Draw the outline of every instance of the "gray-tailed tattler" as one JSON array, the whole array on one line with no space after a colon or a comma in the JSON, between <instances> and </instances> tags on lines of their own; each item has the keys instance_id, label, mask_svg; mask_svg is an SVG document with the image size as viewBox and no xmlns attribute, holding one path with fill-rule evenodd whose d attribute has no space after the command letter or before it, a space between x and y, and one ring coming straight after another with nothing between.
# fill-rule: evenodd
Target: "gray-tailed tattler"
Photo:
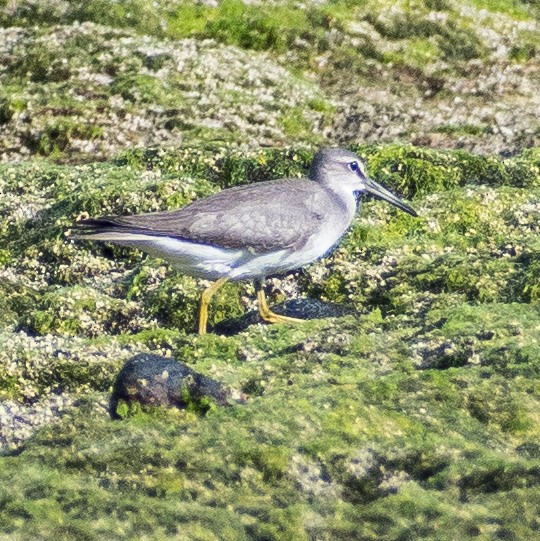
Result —
<instances>
[{"instance_id":1,"label":"gray-tailed tattler","mask_svg":"<svg viewBox=\"0 0 540 541\"><path fill-rule=\"evenodd\" d=\"M75 239L104 241L136 248L168 261L183 274L214 281L202 294L199 319L199 334L206 334L209 302L217 290L228 281L255 279L260 317L269 323L298 322L303 320L274 313L268 306L263 287L265 277L301 268L326 254L338 243L350 226L358 208L360 195L370 193L417 217L416 212L399 198L367 176L362 160L352 152L339 148L328 148L318 151L314 157L308 178L289 178L233 187L197 201L178 210L135 215L94 218L81 221Z\"/></svg>"}]
</instances>

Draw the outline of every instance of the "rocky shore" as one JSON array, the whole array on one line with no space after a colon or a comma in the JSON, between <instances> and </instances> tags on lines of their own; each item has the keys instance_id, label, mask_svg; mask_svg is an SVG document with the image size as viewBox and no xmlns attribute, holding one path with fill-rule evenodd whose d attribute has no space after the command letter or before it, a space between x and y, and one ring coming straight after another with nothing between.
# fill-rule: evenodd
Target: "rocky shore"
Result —
<instances>
[{"instance_id":1,"label":"rocky shore","mask_svg":"<svg viewBox=\"0 0 540 541\"><path fill-rule=\"evenodd\" d=\"M369 0L241 2L110 0L38 2L17 0L0 3L0 496L0 539L202 539L331 540L340 539L533 539L540 527L537 510L540 504L539 343L540 123L539 8L536 2L439 0L383 2ZM417 220L376 200L366 200L349 234L333 254L301 271L268 280L269 303L310 312L306 324L265 326L249 318L255 304L252 284L229 284L215 297L209 323L216 332L202 337L194 334L201 282L175 273L167 264L130 249L69 241L69 229L82 217L174 209L232 185L305 175L318 145L344 145L365 158L370 175L409 200L420 216ZM110 398L115 388L122 400L151 397L145 406L117 404L112 420ZM155 360L157 369L131 373L133 359ZM129 373L122 388L117 376Z\"/></svg>"}]
</instances>

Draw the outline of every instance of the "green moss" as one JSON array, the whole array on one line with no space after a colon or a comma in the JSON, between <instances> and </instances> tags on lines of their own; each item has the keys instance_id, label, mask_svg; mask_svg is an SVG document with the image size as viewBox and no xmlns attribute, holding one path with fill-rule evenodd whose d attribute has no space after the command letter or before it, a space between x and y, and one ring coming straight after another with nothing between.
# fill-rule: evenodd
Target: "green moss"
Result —
<instances>
[{"instance_id":1,"label":"green moss","mask_svg":"<svg viewBox=\"0 0 540 541\"><path fill-rule=\"evenodd\" d=\"M414 8L421 8L419 9L409 9L404 13L396 14L384 19L379 18L379 10L367 14L367 19L375 28L380 34L392 40L402 40L412 38L427 38L435 35L439 33L442 27L437 21L429 20L426 18L427 12L420 7L421 2L415 2Z\"/></svg>"},{"instance_id":2,"label":"green moss","mask_svg":"<svg viewBox=\"0 0 540 541\"><path fill-rule=\"evenodd\" d=\"M115 412L120 418L125 419L136 412L133 410L140 410L140 404L136 402L132 403L128 403L122 400L119 400L116 408Z\"/></svg>"},{"instance_id":3,"label":"green moss","mask_svg":"<svg viewBox=\"0 0 540 541\"><path fill-rule=\"evenodd\" d=\"M219 4L218 12L213 20L209 21L202 35L227 43L254 50L273 50L280 53L286 52L295 35L301 34L311 30L309 20L305 10L294 8L286 4L273 4L265 7L254 5L247 7L241 0L225 0Z\"/></svg>"},{"instance_id":4,"label":"green moss","mask_svg":"<svg viewBox=\"0 0 540 541\"><path fill-rule=\"evenodd\" d=\"M328 5L300 7L291 2L273 3L267 6L261 6L257 4L245 5L241 0L226 0L214 8L188 2L181 5L169 16L168 30L175 37L195 36L199 38L210 38L226 44L238 46L245 49L271 51L278 54L284 54L296 47L296 40L299 38L310 46L304 50L298 50L300 60L297 67L297 73L312 63L314 53L327 51L330 47L327 31L331 29L342 29L349 18L345 15L352 9L360 6L366 2L339 2Z\"/></svg>"},{"instance_id":5,"label":"green moss","mask_svg":"<svg viewBox=\"0 0 540 541\"><path fill-rule=\"evenodd\" d=\"M493 156L478 156L458 150L446 152L436 151L410 146L390 145L382 148L371 146L360 146L354 149L367 158L371 175L380 181L395 186L400 193L407 195L419 193L432 193L436 191L469 184L508 185L521 185L534 186L540 181L540 174L535 149L526 159L527 163L526 167L521 167L521 157L506 160Z\"/></svg>"},{"instance_id":6,"label":"green moss","mask_svg":"<svg viewBox=\"0 0 540 541\"><path fill-rule=\"evenodd\" d=\"M425 6L429 9L436 11L442 11L450 9L451 5L449 1L447 0L424 0Z\"/></svg>"},{"instance_id":7,"label":"green moss","mask_svg":"<svg viewBox=\"0 0 540 541\"><path fill-rule=\"evenodd\" d=\"M209 142L259 143L303 137L311 141L320 123L328 120L333 110L323 93L298 70L289 74L273 60L210 41L185 40L176 46L173 42L89 23L85 24L33 27L18 31L21 44L16 46L8 39L5 49L6 65L2 77L0 101L0 124L6 126L5 152L45 156L56 161L84 162L109 156L130 145L137 147L148 141L182 141L186 144L205 145ZM258 95L264 86L271 100L261 100ZM286 135L281 122L282 117L293 135ZM19 121L21 107L24 111L24 122ZM198 97L205 93L204 105Z\"/></svg>"},{"instance_id":8,"label":"green moss","mask_svg":"<svg viewBox=\"0 0 540 541\"><path fill-rule=\"evenodd\" d=\"M314 99L309 102L309 107L313 110L319 112L335 112L336 109L335 106L330 103L327 100L320 98Z\"/></svg>"},{"instance_id":9,"label":"green moss","mask_svg":"<svg viewBox=\"0 0 540 541\"><path fill-rule=\"evenodd\" d=\"M496 13L503 13L511 16L519 20L525 20L530 17L530 6L527 4L534 4L534 0L530 2L526 0L517 2L510 0L473 0L472 3L475 7Z\"/></svg>"},{"instance_id":10,"label":"green moss","mask_svg":"<svg viewBox=\"0 0 540 541\"><path fill-rule=\"evenodd\" d=\"M537 56L538 50L536 44L530 43L526 44L512 47L510 54L511 59L517 62L526 62Z\"/></svg>"},{"instance_id":11,"label":"green moss","mask_svg":"<svg viewBox=\"0 0 540 541\"><path fill-rule=\"evenodd\" d=\"M473 417L484 423L497 426L504 432L522 432L532 426L532 420L527 417L525 409L518 398L517 393L514 396L501 393L500 388L495 386L492 381L467 395L466 399L466 406Z\"/></svg>"},{"instance_id":12,"label":"green moss","mask_svg":"<svg viewBox=\"0 0 540 541\"><path fill-rule=\"evenodd\" d=\"M471 135L475 136L484 134L485 133L489 133L489 128L485 126L465 124L459 125L442 125L436 127L435 131L451 135Z\"/></svg>"},{"instance_id":13,"label":"green moss","mask_svg":"<svg viewBox=\"0 0 540 541\"><path fill-rule=\"evenodd\" d=\"M130 73L119 75L111 85L112 92L119 94L126 100L133 103L153 103L165 106L179 106L182 100L182 96L174 92L174 90L165 86L160 78L149 75L143 75Z\"/></svg>"},{"instance_id":14,"label":"green moss","mask_svg":"<svg viewBox=\"0 0 540 541\"><path fill-rule=\"evenodd\" d=\"M123 516L125 532L145 527L155 538L168 537L160 528L203 536L225 538L232 527L231 539L265 536L269 539L307 539L304 513L325 513L316 530L340 538L359 535L390 539L408 530L427 537L444 525L453 536L482 526L486 511L498 517L497 502L510 490L522 489L513 496L529 517L536 459L517 458L506 440L491 440L500 425L518 436L529 424L513 424L526 413L516 407L514 386L507 380L485 381L481 368L419 374L409 370L392 370L374 361L385 357L379 340L368 340L363 332L357 338L364 348L363 356L351 355L349 347L327 340L337 332L354 336L362 325L371 332L381 324L361 317L359 322L340 323L337 327L314 321L305 327L254 329L238 338L203 337L184 349L186 357L202 346L207 357L200 360L199 367L211 366L229 355L221 346L211 352L205 348L224 344L261 348L273 357L229 365L225 372L238 381L257 373L265 392L242 407L215 410L201 418L188 412L132 413L116 424L89 410L70 416L54 428L42 430L19 456L0 460L0 479L11 478L5 516L7 527L16 527L20 510L32 517L25 521L25 532L48 531L58 517L69 526L74 520L93 535L115 536L114 522L91 520L107 507L116 516ZM489 410L481 393L502 393L495 409ZM30 515L34 494L39 494L43 513ZM391 339L386 346L406 364L408 352L399 353ZM467 513L467 522L455 524L456 511ZM532 525L532 517L519 526L528 532ZM212 519L217 509L223 523ZM337 346L342 348L339 356L331 355ZM465 383L468 399L461 399ZM511 518L505 527L516 529ZM307 343L311 348L295 348ZM465 503L458 495L467 494ZM451 421L452 431L444 429Z\"/></svg>"},{"instance_id":15,"label":"green moss","mask_svg":"<svg viewBox=\"0 0 540 541\"><path fill-rule=\"evenodd\" d=\"M441 151L406 145L359 145L351 149L367 159L370 176L393 187L408 197L418 194L434 193L439 190L472 184L504 185L533 187L540 182L540 161L537 149L527 149L521 154L505 160L495 156L479 156L463 151ZM254 151L248 158L233 150L199 149L194 153L188 148L176 151L158 150L136 150L124 153L119 159L118 165L127 164L139 168L149 168L167 173L174 171L207 178L224 188L250 181L254 182L290 176L307 175L313 151L298 149L275 149Z\"/></svg>"},{"instance_id":16,"label":"green moss","mask_svg":"<svg viewBox=\"0 0 540 541\"><path fill-rule=\"evenodd\" d=\"M53 67L58 65L58 60L53 49L42 44L30 48L24 57L9 66L9 74L16 79L28 79L33 82L42 83L48 80ZM61 69L59 74L63 73Z\"/></svg>"},{"instance_id":17,"label":"green moss","mask_svg":"<svg viewBox=\"0 0 540 541\"><path fill-rule=\"evenodd\" d=\"M511 59L517 62L527 62L535 57L538 53L539 48L538 43L537 33L532 31L521 31L519 34L519 42L512 47L509 53Z\"/></svg>"},{"instance_id":18,"label":"green moss","mask_svg":"<svg viewBox=\"0 0 540 541\"><path fill-rule=\"evenodd\" d=\"M0 125L9 122L13 116L13 112L9 100L3 95L0 99Z\"/></svg>"},{"instance_id":19,"label":"green moss","mask_svg":"<svg viewBox=\"0 0 540 541\"><path fill-rule=\"evenodd\" d=\"M56 117L49 122L41 133L37 142L37 153L43 156L47 156L56 159L61 156L62 152L66 149L73 139L91 140L100 138L103 134L103 128L100 126L82 122L67 116L65 117Z\"/></svg>"},{"instance_id":20,"label":"green moss","mask_svg":"<svg viewBox=\"0 0 540 541\"><path fill-rule=\"evenodd\" d=\"M540 148L530 148L524 150L522 154L504 162L506 166L509 174L511 184L516 186L529 187L537 185L538 180L540 177Z\"/></svg>"},{"instance_id":21,"label":"green moss","mask_svg":"<svg viewBox=\"0 0 540 541\"><path fill-rule=\"evenodd\" d=\"M349 236L333 255L305 272L298 280L301 293L352 303L359 309L353 316L294 325L252 326L237 336L193 335L201 284L130 250L65 242L63 233L80 214L130 213L177 207L223 187L306 173L313 150L269 149L247 152L222 147L132 150L111 163L69 167L40 163L0 166L1 207L5 217L0 233L9 255L3 265L2 310L11 325L0 337L0 392L3 398L34 400L54 392L79 393L86 401L52 426L44 427L13 454L0 457L1 534L30 539L40 535L116 539L135 537L221 539L439 539L441 530L457 540L483 536L530 538L537 529L536 494L540 359L537 342L540 314L537 304L537 231L540 169L538 151L532 148L510 159L393 145L359 147L371 175L411 198L421 217L417 220L377 201L365 202ZM228 387L249 394L247 402L223 409L186 392L190 407L183 411L120 406L122 421L112 422L100 404L126 357L147 350L169 354ZM240 297L249 293L244 285L228 285L217 295L209 313L215 322L244 312Z\"/></svg>"},{"instance_id":22,"label":"green moss","mask_svg":"<svg viewBox=\"0 0 540 541\"><path fill-rule=\"evenodd\" d=\"M450 61L465 61L477 58L485 58L488 54L488 49L487 45L483 43L475 33L473 25L463 25L458 22L450 22L438 38L438 44L443 54L443 58Z\"/></svg>"},{"instance_id":23,"label":"green moss","mask_svg":"<svg viewBox=\"0 0 540 541\"><path fill-rule=\"evenodd\" d=\"M418 380L415 375L395 372L379 378L393 387L393 400L383 399L379 390L369 393L365 385L374 380L360 374L374 364L370 359L341 357L341 364L333 369L331 362L304 363L298 354L287 354L287 374L277 370L266 373L266 394L243 407L215 411L204 419L187 413L136 414L127 416L124 421L115 424L93 413L69 417L53 429L42 431L20 456L3 460L0 477L10 474L12 480L6 520L13 525L17 509L29 510L33 500L23 495L37 494L46 487L44 514L33 515L25 531L47 531L57 515L68 525L76 516L93 534L114 535L113 524L102 518L97 529L90 517L101 515L104 504L116 515L126 517L125 529L145 527L160 539L161 527L193 533L200 530L206 539L222 533L222 523L211 520L216 509L223 514L222 521L235 527L233 539L265 535L269 539L301 539L308 536L302 517L307 513L325 513L316 530L331 533L334 539L360 535L391 539L409 530L427 538L443 526L454 535L464 535L467 530L484 527L485 512L500 516L496 503L518 485L523 492L513 492L517 504L530 516L535 463L512 455L511 445L483 440L497 424L477 420L468 410L470 402L460 407L460 390L466 377L469 386L478 385L474 375L463 372ZM348 384L308 385L313 370L324 376L349 370L357 376ZM276 346L283 338L301 340L321 327L312 326L307 333L297 329L286 336L279 331L271 331ZM446 414L451 395L456 406L447 412L455 421L451 432L436 424ZM455 512L466 512L468 519L455 525ZM293 378L295 393L278 383ZM520 526L527 532L535 520L531 516ZM412 422L408 416L419 408L426 410ZM255 339L259 333L249 333L242 341ZM301 465L296 469L291 466L293 458ZM375 341L369 351L378 354ZM99 471L99 484L91 479ZM136 508L137 520L128 512ZM514 530L512 518L505 525ZM467 501L460 499L459 494L467 494ZM63 476L53 475L61 467ZM315 341L320 348L326 340ZM286 414L293 406L295 415Z\"/></svg>"},{"instance_id":24,"label":"green moss","mask_svg":"<svg viewBox=\"0 0 540 541\"><path fill-rule=\"evenodd\" d=\"M89 2L70 2L68 8L22 2L3 12L3 25L26 27L21 38L22 46L9 55L5 73L33 97L22 101L30 105L31 130L17 123L25 146L57 161L86 161L97 152L79 151L79 147L96 149L100 159L116 151L123 141L135 142L172 140L204 145L211 143L269 144L292 140L318 144L324 141L311 135L340 122L327 96L339 101L350 92L351 77L357 85L374 88L373 97L388 91L391 108L403 101L421 99L425 107L431 107L425 100L437 94L448 105L456 81L471 76L468 61L479 58L478 72L489 78L484 66L502 61L487 36L508 42L507 60L530 63L535 51L535 35L518 27L517 19L534 23L535 9L503 0L490 6L481 1L463 13L453 4L438 0L406 2L338 1L300 5L292 0L262 5L233 0L210 5L188 0L171 5L164 1L132 0L121 5L110 0L93 0ZM229 85L217 85L224 112L240 115L245 123L221 114L219 103L209 107L208 116L192 114L198 107L200 90L190 74L174 77L180 63L172 62L171 42L164 39L193 37L201 49L210 45L202 38L253 51L267 51L274 70L279 64L300 78L318 82L327 93L286 106L289 89L270 92L283 106L271 106L251 115L241 113L266 103L256 97L257 90L250 83L230 90ZM92 145L65 145L66 137L46 134L62 101L70 104L61 116L78 116L82 111L69 101L73 93L84 106L86 116L105 133L89 134L82 138L100 141ZM478 146L500 148L497 142L489 142L473 119L469 125L432 127L451 136L470 135L479 137ZM109 120L112 114L125 129L131 125L123 120L137 114L145 120L139 126L159 125L146 137L132 130L116 139ZM534 143L534 134L528 127L509 140L498 133L496 138L511 150ZM427 136L425 126L413 116L401 132L419 140ZM10 94L0 101L0 121L13 123L13 101ZM90 32L87 25L51 29L54 24L68 25L76 21L92 21L100 25ZM235 50L215 45L215 60L223 61ZM240 66L257 57L237 50ZM61 52L49 37L65 37ZM475 91L462 98L474 110ZM280 130L265 130L263 126L274 126L277 121ZM486 27L488 32L477 32L477 23ZM246 125L258 132L246 136ZM35 141L35 133L45 133L41 141ZM377 120L369 113L368 124ZM125 28L121 32L105 28ZM199 69L187 71L199 75ZM37 24L40 30L29 30ZM522 76L528 79L529 69Z\"/></svg>"},{"instance_id":25,"label":"green moss","mask_svg":"<svg viewBox=\"0 0 540 541\"><path fill-rule=\"evenodd\" d=\"M110 0L93 0L89 2L80 0L70 2L68 9L63 9L54 4L41 3L37 4L21 2L8 12L2 11L0 21L3 26L9 26L20 25L29 26L39 23L43 26L47 25L91 21L103 25L119 28L135 28L142 33L153 34L163 34L162 26L165 21L163 9L156 10L155 6L145 0L127 0L121 3Z\"/></svg>"},{"instance_id":26,"label":"green moss","mask_svg":"<svg viewBox=\"0 0 540 541\"><path fill-rule=\"evenodd\" d=\"M167 33L172 36L178 38L188 37L199 34L203 32L209 20L215 18L216 10L211 7L206 5L188 2L185 2L172 9L167 18Z\"/></svg>"},{"instance_id":27,"label":"green moss","mask_svg":"<svg viewBox=\"0 0 540 541\"><path fill-rule=\"evenodd\" d=\"M286 134L292 137L296 137L303 136L305 137L310 128L310 123L305 117L302 108L296 108L288 113L282 117L281 121L283 125Z\"/></svg>"},{"instance_id":28,"label":"green moss","mask_svg":"<svg viewBox=\"0 0 540 541\"><path fill-rule=\"evenodd\" d=\"M75 335L95 337L104 333L113 334L138 330L138 326L135 321L137 309L133 303L127 303L122 299L113 299L109 296L97 292L92 288L85 288L76 286L71 288L60 288L44 293L37 305L32 307L23 317L24 324L30 332L42 335L52 333L71 336Z\"/></svg>"},{"instance_id":29,"label":"green moss","mask_svg":"<svg viewBox=\"0 0 540 541\"><path fill-rule=\"evenodd\" d=\"M408 40L404 48L398 51L386 53L383 57L386 62L392 62L405 64L415 68L422 69L440 57L440 50L437 44L432 40L425 38L419 37Z\"/></svg>"},{"instance_id":30,"label":"green moss","mask_svg":"<svg viewBox=\"0 0 540 541\"><path fill-rule=\"evenodd\" d=\"M120 419L125 420L132 420L140 424L144 424L153 419L164 419L171 420L175 415L174 410L171 414L166 408L141 404L135 401L127 402L123 400L119 400L116 406L115 412ZM208 414L218 406L210 399L206 397L194 396L190 395L188 386L182 389L182 398L186 406L185 408L178 412L178 417L182 419L184 411L189 415L201 415Z\"/></svg>"},{"instance_id":31,"label":"green moss","mask_svg":"<svg viewBox=\"0 0 540 541\"><path fill-rule=\"evenodd\" d=\"M488 48L475 33L473 24L459 15L454 15L448 6L440 5L434 6L424 2L399 2L395 14L383 12L383 6L373 4L373 9L368 11L366 18L381 35L393 41L403 40L403 49L397 53L387 53L386 61L395 61L404 62L416 68L421 68L440 58L447 60L453 63L488 56ZM445 20L438 20L430 16L432 9L448 9L450 12Z\"/></svg>"},{"instance_id":32,"label":"green moss","mask_svg":"<svg viewBox=\"0 0 540 541\"><path fill-rule=\"evenodd\" d=\"M172 270L155 285L151 284L154 280L148 272L152 267L140 267L124 284L128 299L141 305L149 317L154 318L159 324L174 328L194 330L197 326L200 296L202 288L195 279L180 275ZM240 304L239 288L233 284L229 284L218 293L213 300L210 312L210 324L229 317L236 317L242 314L243 310Z\"/></svg>"}]
</instances>

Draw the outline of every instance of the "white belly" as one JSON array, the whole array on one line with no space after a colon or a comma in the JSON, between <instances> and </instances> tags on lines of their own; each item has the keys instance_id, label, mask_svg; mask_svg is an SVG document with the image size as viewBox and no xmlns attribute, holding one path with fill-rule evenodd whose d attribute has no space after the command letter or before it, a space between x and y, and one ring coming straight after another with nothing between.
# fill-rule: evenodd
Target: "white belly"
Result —
<instances>
[{"instance_id":1,"label":"white belly","mask_svg":"<svg viewBox=\"0 0 540 541\"><path fill-rule=\"evenodd\" d=\"M318 259L328 252L340 239L346 229L337 231L328 228L316 235L313 235L306 245L300 250L296 250L288 249L261 255L257 255L247 258L238 265L234 270L231 276L232 279L243 279L266 276L274 274L278 274L302 267Z\"/></svg>"}]
</instances>

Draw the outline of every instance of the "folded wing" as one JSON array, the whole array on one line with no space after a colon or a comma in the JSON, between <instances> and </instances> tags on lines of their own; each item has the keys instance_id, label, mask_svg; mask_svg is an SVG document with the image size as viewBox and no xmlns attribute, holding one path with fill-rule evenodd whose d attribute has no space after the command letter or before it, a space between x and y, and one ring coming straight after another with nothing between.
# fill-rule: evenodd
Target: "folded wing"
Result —
<instances>
[{"instance_id":1,"label":"folded wing","mask_svg":"<svg viewBox=\"0 0 540 541\"><path fill-rule=\"evenodd\" d=\"M287 179L232 188L195 202L179 210L122 217L107 217L85 220L79 223L83 227L75 238L99 239L105 232L107 241L122 241L133 235L164 236L202 244L234 249L247 249L255 253L265 253L289 248L298 249L320 228L325 206L333 204L331 198L319 184L305 179Z\"/></svg>"}]
</instances>

